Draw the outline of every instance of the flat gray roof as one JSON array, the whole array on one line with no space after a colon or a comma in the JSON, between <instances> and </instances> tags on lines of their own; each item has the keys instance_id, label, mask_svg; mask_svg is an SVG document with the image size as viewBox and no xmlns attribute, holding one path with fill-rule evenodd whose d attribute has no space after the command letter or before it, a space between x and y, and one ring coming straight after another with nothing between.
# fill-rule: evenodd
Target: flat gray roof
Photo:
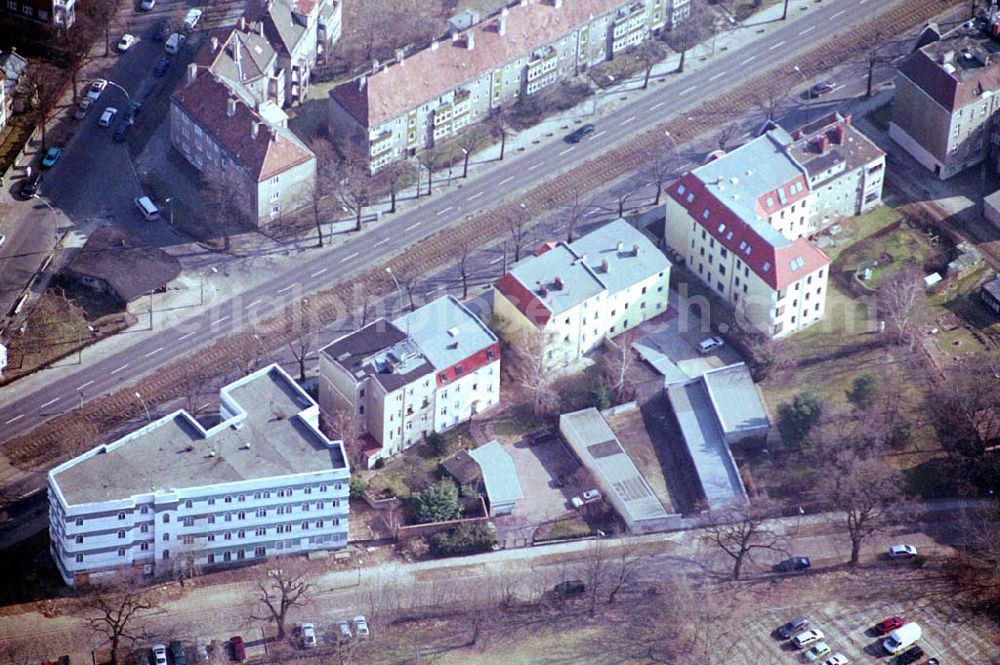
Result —
<instances>
[{"instance_id":1,"label":"flat gray roof","mask_svg":"<svg viewBox=\"0 0 1000 665\"><path fill-rule=\"evenodd\" d=\"M328 440L318 429L318 407L279 366L271 365L220 389L223 413L230 412L229 419L206 431L183 410L164 417L106 446L101 446L54 469L52 476L67 503L71 505L122 499L161 490L165 491L340 469L346 470L347 466L341 443Z\"/></svg>"},{"instance_id":2,"label":"flat gray roof","mask_svg":"<svg viewBox=\"0 0 1000 665\"><path fill-rule=\"evenodd\" d=\"M645 235L623 219L619 218L581 237L569 246L580 257L586 256L586 262L610 291L614 293L621 291L653 275L667 270L670 266L668 259ZM602 268L602 261L607 261L607 271Z\"/></svg>"},{"instance_id":3,"label":"flat gray roof","mask_svg":"<svg viewBox=\"0 0 1000 665\"><path fill-rule=\"evenodd\" d=\"M493 440L478 448L469 451L469 455L474 459L481 469L484 482L491 505L511 503L524 499L524 494L513 459L497 440Z\"/></svg>"},{"instance_id":4,"label":"flat gray roof","mask_svg":"<svg viewBox=\"0 0 1000 665\"><path fill-rule=\"evenodd\" d=\"M710 508L718 508L736 500L745 500L745 491L729 449L725 441L703 383L700 379L685 384L671 386L667 388L668 396Z\"/></svg>"},{"instance_id":5,"label":"flat gray roof","mask_svg":"<svg viewBox=\"0 0 1000 665\"><path fill-rule=\"evenodd\" d=\"M745 362L710 370L703 375L708 395L725 434L756 429L769 426L769 422L765 408Z\"/></svg>"},{"instance_id":6,"label":"flat gray roof","mask_svg":"<svg viewBox=\"0 0 1000 665\"><path fill-rule=\"evenodd\" d=\"M443 370L496 343L498 339L481 320L455 298L449 295L437 299L396 320L393 325L401 331L408 333L435 370Z\"/></svg>"},{"instance_id":7,"label":"flat gray roof","mask_svg":"<svg viewBox=\"0 0 1000 665\"><path fill-rule=\"evenodd\" d=\"M616 495L609 498L617 509L625 513L621 516L629 523L651 519L666 518L668 514L622 446L619 440L601 414L594 407L560 416L560 431L582 463L596 476L604 491Z\"/></svg>"},{"instance_id":8,"label":"flat gray roof","mask_svg":"<svg viewBox=\"0 0 1000 665\"><path fill-rule=\"evenodd\" d=\"M510 274L543 303L553 316L557 316L604 291L604 285L593 272L567 244L561 243L539 256L533 256L521 261L511 268Z\"/></svg>"}]
</instances>

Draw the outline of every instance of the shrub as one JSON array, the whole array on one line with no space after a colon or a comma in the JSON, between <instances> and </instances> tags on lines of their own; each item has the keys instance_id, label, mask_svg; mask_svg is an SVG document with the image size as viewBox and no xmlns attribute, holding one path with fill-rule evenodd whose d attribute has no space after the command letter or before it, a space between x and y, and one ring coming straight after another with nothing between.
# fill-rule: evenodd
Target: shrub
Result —
<instances>
[{"instance_id":1,"label":"shrub","mask_svg":"<svg viewBox=\"0 0 1000 665\"><path fill-rule=\"evenodd\" d=\"M495 542L495 538L492 531L482 524L462 524L446 532L438 533L431 537L431 547L435 554L444 556L480 552L490 550Z\"/></svg>"},{"instance_id":2,"label":"shrub","mask_svg":"<svg viewBox=\"0 0 1000 665\"><path fill-rule=\"evenodd\" d=\"M589 394L591 402L591 406L599 410L604 410L610 408L612 404L612 397L611 392L602 380L598 379L594 382Z\"/></svg>"},{"instance_id":3,"label":"shrub","mask_svg":"<svg viewBox=\"0 0 1000 665\"><path fill-rule=\"evenodd\" d=\"M367 482L362 478L358 476L351 476L349 483L349 490L350 498L355 499L361 499L367 489Z\"/></svg>"},{"instance_id":4,"label":"shrub","mask_svg":"<svg viewBox=\"0 0 1000 665\"><path fill-rule=\"evenodd\" d=\"M475 486L468 484L461 486L460 490L460 494L462 498L475 498L481 495Z\"/></svg>"},{"instance_id":5,"label":"shrub","mask_svg":"<svg viewBox=\"0 0 1000 665\"><path fill-rule=\"evenodd\" d=\"M439 456L443 456L448 453L449 447L447 440L438 432L432 432L427 438L427 442L435 453Z\"/></svg>"},{"instance_id":6,"label":"shrub","mask_svg":"<svg viewBox=\"0 0 1000 665\"><path fill-rule=\"evenodd\" d=\"M419 523L446 521L456 519L460 516L461 512L458 493L458 489L453 481L449 479L442 479L414 496L413 501L413 510L415 519Z\"/></svg>"},{"instance_id":7,"label":"shrub","mask_svg":"<svg viewBox=\"0 0 1000 665\"><path fill-rule=\"evenodd\" d=\"M803 393L796 396L791 403L784 403L780 405L778 410L779 418L778 428L783 441L787 444L797 444L802 442L809 433L819 422L822 414L822 410L815 396L810 393Z\"/></svg>"},{"instance_id":8,"label":"shrub","mask_svg":"<svg viewBox=\"0 0 1000 665\"><path fill-rule=\"evenodd\" d=\"M877 380L873 374L865 373L855 378L850 389L846 392L846 396L849 402L857 409L864 411L872 406L878 391Z\"/></svg>"},{"instance_id":9,"label":"shrub","mask_svg":"<svg viewBox=\"0 0 1000 665\"><path fill-rule=\"evenodd\" d=\"M373 469L383 469L385 466L385 458L378 458L373 465Z\"/></svg>"}]
</instances>

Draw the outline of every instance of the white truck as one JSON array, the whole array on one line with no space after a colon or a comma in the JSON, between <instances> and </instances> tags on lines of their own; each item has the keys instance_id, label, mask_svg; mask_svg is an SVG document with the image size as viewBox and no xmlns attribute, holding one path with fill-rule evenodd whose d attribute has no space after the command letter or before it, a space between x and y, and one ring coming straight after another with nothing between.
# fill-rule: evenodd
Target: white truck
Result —
<instances>
[{"instance_id":1,"label":"white truck","mask_svg":"<svg viewBox=\"0 0 1000 665\"><path fill-rule=\"evenodd\" d=\"M883 647L889 655L894 655L901 652L916 643L922 636L922 631L920 625L914 622L909 622L897 629L892 631L883 642Z\"/></svg>"}]
</instances>

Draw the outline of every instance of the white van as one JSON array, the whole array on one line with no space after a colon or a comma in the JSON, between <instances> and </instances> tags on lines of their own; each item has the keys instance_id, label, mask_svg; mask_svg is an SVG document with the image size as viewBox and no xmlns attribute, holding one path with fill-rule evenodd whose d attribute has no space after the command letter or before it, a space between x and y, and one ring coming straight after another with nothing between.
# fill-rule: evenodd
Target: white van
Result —
<instances>
[{"instance_id":1,"label":"white van","mask_svg":"<svg viewBox=\"0 0 1000 665\"><path fill-rule=\"evenodd\" d=\"M883 642L883 646L888 654L893 655L901 652L916 643L922 637L922 631L920 625L914 622L909 622L897 629L892 631Z\"/></svg>"},{"instance_id":2,"label":"white van","mask_svg":"<svg viewBox=\"0 0 1000 665\"><path fill-rule=\"evenodd\" d=\"M164 47L166 52L170 54L177 54L186 40L186 36L179 33L172 33L167 39Z\"/></svg>"},{"instance_id":3,"label":"white van","mask_svg":"<svg viewBox=\"0 0 1000 665\"><path fill-rule=\"evenodd\" d=\"M135 198L134 203L147 221L157 221L160 217L160 213L158 209L149 197L145 196Z\"/></svg>"}]
</instances>

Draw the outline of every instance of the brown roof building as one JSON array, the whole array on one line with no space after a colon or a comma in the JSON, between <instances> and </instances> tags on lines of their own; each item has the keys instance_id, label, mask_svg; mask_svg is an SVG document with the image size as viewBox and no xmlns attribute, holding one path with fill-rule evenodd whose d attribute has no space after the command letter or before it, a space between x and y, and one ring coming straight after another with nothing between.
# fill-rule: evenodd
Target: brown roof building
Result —
<instances>
[{"instance_id":1,"label":"brown roof building","mask_svg":"<svg viewBox=\"0 0 1000 665\"><path fill-rule=\"evenodd\" d=\"M181 264L176 258L159 248L144 244L140 239L119 227L105 226L93 232L67 268L67 273L82 284L106 293L124 306L143 295L164 290L167 284L176 278L181 272Z\"/></svg>"}]
</instances>

